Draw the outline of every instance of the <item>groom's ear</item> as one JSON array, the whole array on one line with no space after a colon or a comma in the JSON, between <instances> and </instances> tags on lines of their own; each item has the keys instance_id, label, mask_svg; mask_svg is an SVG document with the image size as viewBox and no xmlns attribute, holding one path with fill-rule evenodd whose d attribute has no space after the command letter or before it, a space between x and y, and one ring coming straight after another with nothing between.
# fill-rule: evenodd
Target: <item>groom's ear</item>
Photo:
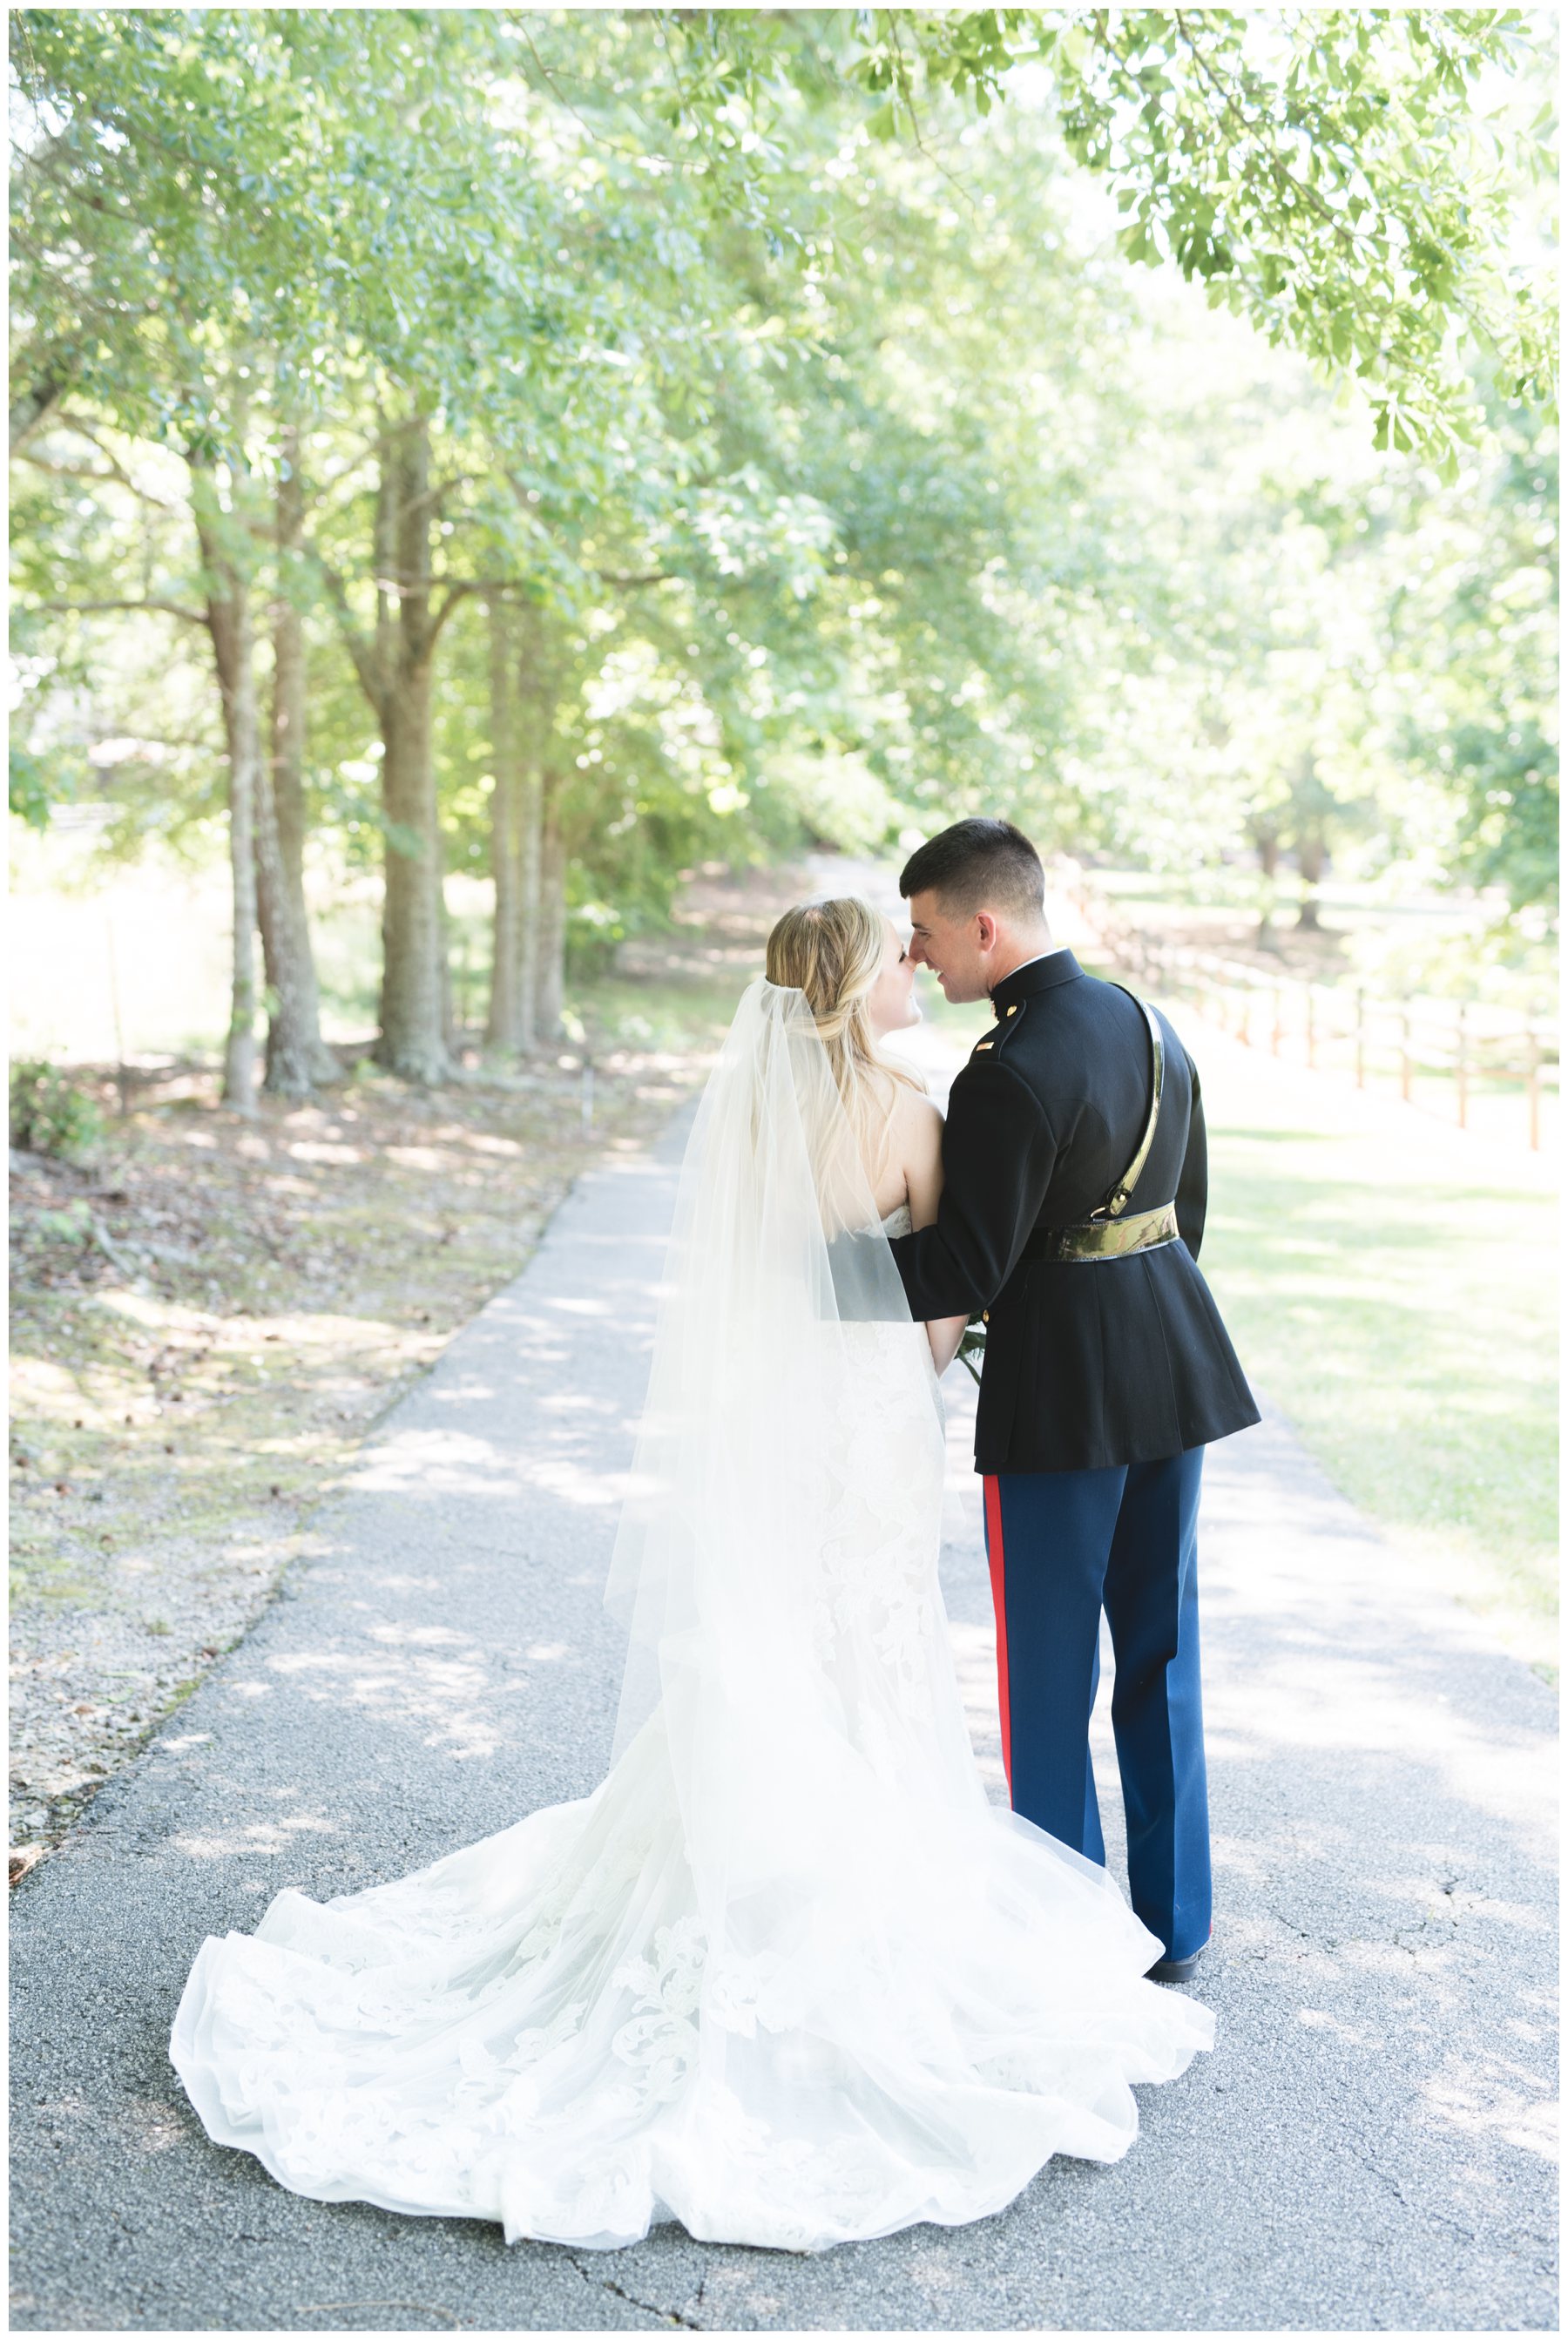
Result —
<instances>
[{"instance_id":1,"label":"groom's ear","mask_svg":"<svg viewBox=\"0 0 1568 2340\"><path fill-rule=\"evenodd\" d=\"M976 916L978 946L983 950L988 950L996 941L997 930L997 921L988 911L981 910Z\"/></svg>"}]
</instances>

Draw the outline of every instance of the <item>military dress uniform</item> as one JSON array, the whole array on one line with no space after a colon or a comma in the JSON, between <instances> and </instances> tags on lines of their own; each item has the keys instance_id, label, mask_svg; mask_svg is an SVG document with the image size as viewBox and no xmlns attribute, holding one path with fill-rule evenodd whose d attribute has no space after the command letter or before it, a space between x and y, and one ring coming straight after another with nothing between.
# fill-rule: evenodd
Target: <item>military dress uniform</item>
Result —
<instances>
[{"instance_id":1,"label":"military dress uniform","mask_svg":"<svg viewBox=\"0 0 1568 2340\"><path fill-rule=\"evenodd\" d=\"M997 1019L952 1084L943 1148L944 1187L935 1223L890 1244L917 1319L984 1313L987 1332L975 1436L997 1625L1002 1747L1013 1808L1091 1859L1106 1858L1087 1734L1098 1682L1099 1613L1106 1611L1116 1660L1112 1716L1126 1817L1131 1903L1173 1960L1192 1956L1209 1937L1211 1898L1195 1548L1203 1446L1261 1418L1197 1262L1206 1205L1206 1149L1197 1072L1166 1018L1117 986L1087 976L1069 949L1057 949L1013 971L990 994Z\"/></svg>"}]
</instances>

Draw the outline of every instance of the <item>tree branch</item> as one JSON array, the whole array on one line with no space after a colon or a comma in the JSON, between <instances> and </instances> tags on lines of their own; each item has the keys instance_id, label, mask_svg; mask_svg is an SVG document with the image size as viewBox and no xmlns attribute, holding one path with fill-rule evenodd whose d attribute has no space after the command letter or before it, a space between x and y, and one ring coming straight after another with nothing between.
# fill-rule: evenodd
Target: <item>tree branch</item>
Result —
<instances>
[{"instance_id":1,"label":"tree branch","mask_svg":"<svg viewBox=\"0 0 1568 2340\"><path fill-rule=\"evenodd\" d=\"M514 27L521 35L546 86L556 99L589 134L596 142L608 147L610 151L625 154L641 163L647 160L646 150L630 146L607 135L595 128L564 94L556 77L541 59L531 37L523 25L514 20Z\"/></svg>"},{"instance_id":2,"label":"tree branch","mask_svg":"<svg viewBox=\"0 0 1568 2340\"><path fill-rule=\"evenodd\" d=\"M437 509L451 493L464 485L483 481L493 475L488 471L457 473L444 481L439 481L421 494L406 501L400 508L401 513L418 511L422 505Z\"/></svg>"},{"instance_id":3,"label":"tree branch","mask_svg":"<svg viewBox=\"0 0 1568 2340\"><path fill-rule=\"evenodd\" d=\"M433 646L452 612L461 600L481 590L500 591L504 587L494 580L461 580L449 583L441 600L432 608L428 625L428 641Z\"/></svg>"},{"instance_id":4,"label":"tree branch","mask_svg":"<svg viewBox=\"0 0 1568 2340\"><path fill-rule=\"evenodd\" d=\"M96 600L80 602L51 600L37 600L25 605L25 611L36 610L72 613L87 613L114 611L143 611L170 614L188 622L204 626L207 622L206 611L187 607L167 599L151 597L140 600L122 599Z\"/></svg>"},{"instance_id":5,"label":"tree branch","mask_svg":"<svg viewBox=\"0 0 1568 2340\"><path fill-rule=\"evenodd\" d=\"M66 382L64 376L46 375L10 405L10 452L15 455L24 447L29 438L48 421L65 392Z\"/></svg>"},{"instance_id":6,"label":"tree branch","mask_svg":"<svg viewBox=\"0 0 1568 2340\"><path fill-rule=\"evenodd\" d=\"M80 480L105 481L123 485L142 502L164 513L179 514L183 507L154 495L137 482L111 457L107 458L108 468L101 470L53 461L23 450L16 459L50 475Z\"/></svg>"},{"instance_id":7,"label":"tree branch","mask_svg":"<svg viewBox=\"0 0 1568 2340\"><path fill-rule=\"evenodd\" d=\"M431 620L430 633L432 642L459 600L482 592L509 598L525 592L527 580L517 574L508 577L444 580L446 592Z\"/></svg>"},{"instance_id":8,"label":"tree branch","mask_svg":"<svg viewBox=\"0 0 1568 2340\"><path fill-rule=\"evenodd\" d=\"M304 541L297 549L303 559L314 567L325 586L342 638L365 693L378 711L384 715L389 692L374 644L365 635L353 617L343 580L313 545Z\"/></svg>"}]
</instances>

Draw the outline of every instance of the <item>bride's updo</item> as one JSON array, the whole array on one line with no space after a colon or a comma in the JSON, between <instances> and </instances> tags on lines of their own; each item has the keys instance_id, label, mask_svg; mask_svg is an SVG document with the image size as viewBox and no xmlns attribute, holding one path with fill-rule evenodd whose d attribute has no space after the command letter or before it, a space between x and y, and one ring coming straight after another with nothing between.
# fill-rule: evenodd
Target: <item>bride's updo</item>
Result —
<instances>
[{"instance_id":1,"label":"bride's updo","mask_svg":"<svg viewBox=\"0 0 1568 2340\"><path fill-rule=\"evenodd\" d=\"M885 1149L896 1083L920 1087L914 1076L881 1057L869 1019L868 1000L880 969L886 941L886 920L864 900L848 896L803 904L786 911L772 929L767 945L766 975L771 983L801 990L809 1006L863 1157L877 1176Z\"/></svg>"}]
</instances>

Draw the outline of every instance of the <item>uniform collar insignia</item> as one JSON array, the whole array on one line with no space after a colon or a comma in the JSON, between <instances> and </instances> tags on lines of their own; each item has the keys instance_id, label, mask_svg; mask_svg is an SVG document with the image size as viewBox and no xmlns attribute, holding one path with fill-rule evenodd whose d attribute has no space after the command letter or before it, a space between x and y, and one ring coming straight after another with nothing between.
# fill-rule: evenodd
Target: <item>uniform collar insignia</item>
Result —
<instances>
[{"instance_id":1,"label":"uniform collar insignia","mask_svg":"<svg viewBox=\"0 0 1568 2340\"><path fill-rule=\"evenodd\" d=\"M1071 949L1063 947L1021 967L999 981L989 994L995 1011L1002 1016L1008 1006L1020 1002L1037 993L1081 977L1084 972Z\"/></svg>"}]
</instances>

